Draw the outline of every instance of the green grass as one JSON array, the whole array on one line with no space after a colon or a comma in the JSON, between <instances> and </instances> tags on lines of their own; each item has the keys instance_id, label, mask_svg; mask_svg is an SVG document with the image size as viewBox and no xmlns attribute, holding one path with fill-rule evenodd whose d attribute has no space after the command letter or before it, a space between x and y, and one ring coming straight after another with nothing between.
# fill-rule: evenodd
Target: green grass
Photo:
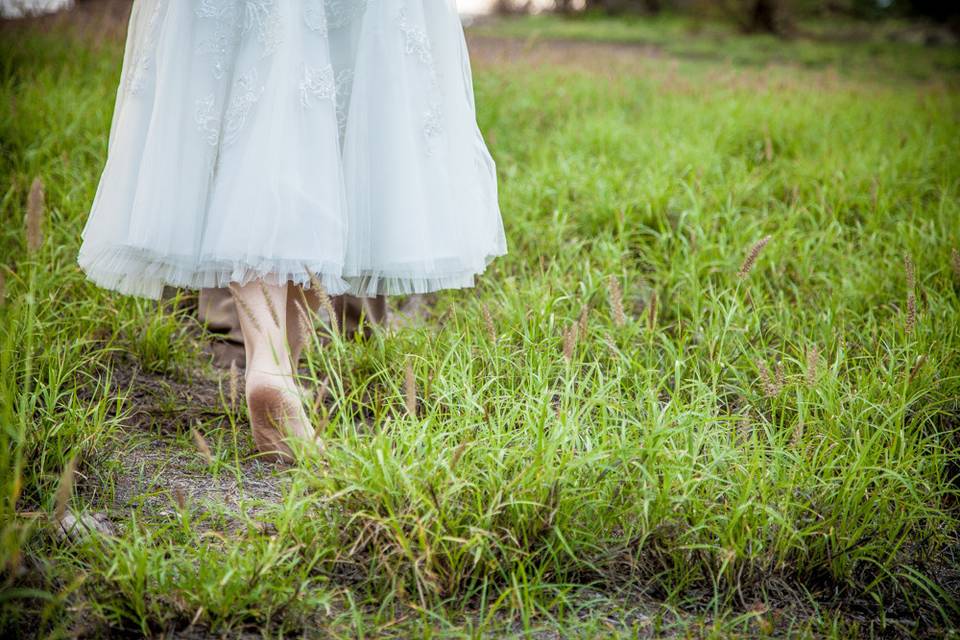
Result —
<instances>
[{"instance_id":1,"label":"green grass","mask_svg":"<svg viewBox=\"0 0 960 640\"><path fill-rule=\"evenodd\" d=\"M242 407L230 401L228 377L206 365L198 350L205 338L182 308L122 298L85 283L73 260L103 160L121 49L118 42L86 43L61 32L29 28L0 38L0 252L6 292L0 311L0 631L54 637L111 628L141 635L176 631L353 637L469 637L560 633L563 637L780 635L844 637L885 633L941 636L958 624L958 429L960 418L960 274L952 268L951 250L960 246L960 99L952 74L943 82L919 82L914 68L939 62L905 56L903 73L880 80L872 68L841 75L789 66L757 68L685 58L594 59L578 67L492 63L477 45L478 116L500 168L502 205L511 250L472 291L442 294L425 323L360 341L336 341L308 352L309 376L331 389L314 422L322 427L326 453L287 472L254 463ZM71 544L58 541L49 522L65 465L76 456L79 471L69 506L76 511L107 512L118 533ZM37 252L27 251L23 220L33 177L46 184L45 242ZM906 256L915 267L915 321L909 321ZM746 277L737 275L753 244L771 236ZM202 432L214 453L209 465L197 452L190 429ZM414 373L417 414L405 410L407 367ZM132 479L147 483L123 500Z\"/></svg>"}]
</instances>

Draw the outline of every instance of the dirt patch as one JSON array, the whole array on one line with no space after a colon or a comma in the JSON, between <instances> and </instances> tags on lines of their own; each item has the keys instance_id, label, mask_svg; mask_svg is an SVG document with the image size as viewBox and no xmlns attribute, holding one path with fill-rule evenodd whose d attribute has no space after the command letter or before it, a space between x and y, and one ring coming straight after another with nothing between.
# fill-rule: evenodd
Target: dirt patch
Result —
<instances>
[{"instance_id":1,"label":"dirt patch","mask_svg":"<svg viewBox=\"0 0 960 640\"><path fill-rule=\"evenodd\" d=\"M476 35L468 34L468 42L472 64L478 68L510 66L520 64L532 66L556 66L606 74L621 73L630 65L635 65L638 59L660 59L667 56L662 49L652 44L597 42L550 39L527 39Z\"/></svg>"},{"instance_id":2,"label":"dirt patch","mask_svg":"<svg viewBox=\"0 0 960 640\"><path fill-rule=\"evenodd\" d=\"M116 386L127 391L129 413L125 422L131 430L171 434L187 432L198 424L214 421L227 422L230 390L229 372L216 370L211 367L206 370L196 369L169 375L147 371L131 358L126 356L114 361L112 369ZM242 373L235 383L242 390Z\"/></svg>"},{"instance_id":3,"label":"dirt patch","mask_svg":"<svg viewBox=\"0 0 960 640\"><path fill-rule=\"evenodd\" d=\"M264 504L279 501L288 482L284 467L261 460L254 449L241 397L231 406L229 391L231 373L208 366L177 375L168 375L146 371L130 358L124 356L113 363L114 380L127 398L122 428L115 434L115 447L100 463L102 476L95 482L80 487L97 509L103 509L117 522L125 521L130 511L137 510L148 518L169 519L185 508L207 528L237 528L258 514ZM194 433L200 433L214 459L210 463L196 443ZM237 372L234 385L243 390L242 372Z\"/></svg>"},{"instance_id":4,"label":"dirt patch","mask_svg":"<svg viewBox=\"0 0 960 640\"><path fill-rule=\"evenodd\" d=\"M240 463L212 472L198 453L184 448L182 443L166 438L142 440L116 458L116 480L112 504L107 505L110 512L125 513L137 508L150 517L164 518L176 516L183 509L189 510L201 529L214 527L217 517L208 522L202 516L211 515L223 518L227 529L241 528L248 519L256 519L264 504L279 502L288 481L281 468L255 459L241 459Z\"/></svg>"}]
</instances>

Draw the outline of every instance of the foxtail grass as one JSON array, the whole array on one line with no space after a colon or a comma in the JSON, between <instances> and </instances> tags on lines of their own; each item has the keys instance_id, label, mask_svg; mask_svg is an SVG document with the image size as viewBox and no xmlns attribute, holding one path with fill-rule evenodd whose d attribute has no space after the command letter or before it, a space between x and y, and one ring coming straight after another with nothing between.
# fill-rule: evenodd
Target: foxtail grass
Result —
<instances>
[{"instance_id":1,"label":"foxtail grass","mask_svg":"<svg viewBox=\"0 0 960 640\"><path fill-rule=\"evenodd\" d=\"M408 416L413 417L417 416L417 387L416 378L413 366L412 359L409 357L405 359L404 368L405 409Z\"/></svg>"},{"instance_id":2,"label":"foxtail grass","mask_svg":"<svg viewBox=\"0 0 960 640\"><path fill-rule=\"evenodd\" d=\"M28 252L33 253L39 251L44 242L43 228L46 206L46 199L43 179L38 176L33 181L28 195L25 220L26 234L26 243Z\"/></svg>"},{"instance_id":3,"label":"foxtail grass","mask_svg":"<svg viewBox=\"0 0 960 640\"><path fill-rule=\"evenodd\" d=\"M916 296L915 292L916 286L915 266L910 256L908 255L904 257L904 267L907 291L906 300L906 306L905 329L906 333L913 333L916 326L917 315Z\"/></svg>"},{"instance_id":4,"label":"foxtail grass","mask_svg":"<svg viewBox=\"0 0 960 640\"><path fill-rule=\"evenodd\" d=\"M55 504L54 517L57 522L61 521L68 508L69 502L73 493L74 485L74 479L77 468L77 457L73 456L66 464L61 474L55 498Z\"/></svg>"},{"instance_id":5,"label":"foxtail grass","mask_svg":"<svg viewBox=\"0 0 960 640\"><path fill-rule=\"evenodd\" d=\"M272 320L277 328L281 328L281 321L275 304L270 291L265 282L262 279L257 281L260 291Z\"/></svg>"},{"instance_id":6,"label":"foxtail grass","mask_svg":"<svg viewBox=\"0 0 960 640\"><path fill-rule=\"evenodd\" d=\"M231 290L233 293L233 299L237 307L238 315L244 316L255 330L259 333L264 333L264 329L257 318L255 314L243 296L238 294L238 286L231 286Z\"/></svg>"},{"instance_id":7,"label":"foxtail grass","mask_svg":"<svg viewBox=\"0 0 960 640\"><path fill-rule=\"evenodd\" d=\"M340 335L340 319L336 311L333 303L325 288L317 275L311 272L310 275L311 286L315 294L318 298L320 307L327 315L330 326L331 334L335 336Z\"/></svg>"},{"instance_id":8,"label":"foxtail grass","mask_svg":"<svg viewBox=\"0 0 960 640\"><path fill-rule=\"evenodd\" d=\"M755 266L756 262L763 250L773 237L768 235L757 242L750 248L737 274L740 279L744 279L748 276Z\"/></svg>"},{"instance_id":9,"label":"foxtail grass","mask_svg":"<svg viewBox=\"0 0 960 640\"><path fill-rule=\"evenodd\" d=\"M195 426L191 431L192 438L197 449L203 459L208 466L213 463L213 456L209 445L204 437Z\"/></svg>"},{"instance_id":10,"label":"foxtail grass","mask_svg":"<svg viewBox=\"0 0 960 640\"><path fill-rule=\"evenodd\" d=\"M626 325L626 316L624 308L622 291L619 280L614 276L607 277L607 286L608 300L610 305L612 318L615 326L620 327Z\"/></svg>"},{"instance_id":11,"label":"foxtail grass","mask_svg":"<svg viewBox=\"0 0 960 640\"><path fill-rule=\"evenodd\" d=\"M489 308L485 303L481 307L481 311L487 336L491 344L495 344L497 341L497 334L494 320Z\"/></svg>"}]
</instances>

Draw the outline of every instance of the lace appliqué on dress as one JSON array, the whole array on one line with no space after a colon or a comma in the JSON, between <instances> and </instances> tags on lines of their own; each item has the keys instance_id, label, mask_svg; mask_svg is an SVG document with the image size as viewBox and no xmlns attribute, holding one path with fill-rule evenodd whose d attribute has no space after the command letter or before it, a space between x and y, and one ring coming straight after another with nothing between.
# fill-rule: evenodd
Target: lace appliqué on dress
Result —
<instances>
[{"instance_id":1,"label":"lace appliqu\u00e9 on dress","mask_svg":"<svg viewBox=\"0 0 960 640\"><path fill-rule=\"evenodd\" d=\"M199 131L209 145L216 147L222 143L225 147L236 142L252 109L264 92L264 88L259 82L256 70L252 69L234 82L229 103L222 119L217 115L215 98L212 94L197 101L197 106L195 120Z\"/></svg>"},{"instance_id":2,"label":"lace appliqu\u00e9 on dress","mask_svg":"<svg viewBox=\"0 0 960 640\"><path fill-rule=\"evenodd\" d=\"M303 17L306 25L311 31L315 32L324 37L328 35L328 20L324 0L305 0Z\"/></svg>"},{"instance_id":3,"label":"lace appliqu\u00e9 on dress","mask_svg":"<svg viewBox=\"0 0 960 640\"><path fill-rule=\"evenodd\" d=\"M300 87L301 104L306 108L314 107L315 101L327 100L336 101L337 85L334 71L331 65L318 69L305 65L303 77Z\"/></svg>"},{"instance_id":4,"label":"lace appliqu\u00e9 on dress","mask_svg":"<svg viewBox=\"0 0 960 640\"><path fill-rule=\"evenodd\" d=\"M131 95L138 95L143 87L146 79L146 75L153 63L152 53L154 48L154 42L156 38L159 19L163 3L158 0L146 25L147 35L140 46L131 69L129 77L126 82L126 90Z\"/></svg>"},{"instance_id":5,"label":"lace appliqu\u00e9 on dress","mask_svg":"<svg viewBox=\"0 0 960 640\"><path fill-rule=\"evenodd\" d=\"M407 15L406 5L399 12L399 28L403 35L405 52L418 58L428 69L430 89L432 96L427 110L423 115L423 130L427 155L433 155L437 148L438 140L444 133L442 104L439 98L439 83L431 43L428 35L425 30L411 23Z\"/></svg>"},{"instance_id":6,"label":"lace appliqu\u00e9 on dress","mask_svg":"<svg viewBox=\"0 0 960 640\"><path fill-rule=\"evenodd\" d=\"M215 107L215 98L212 94L197 101L195 119L198 129L202 136L209 145L215 147L219 145L220 133L219 119L216 114Z\"/></svg>"},{"instance_id":7,"label":"lace appliqu\u00e9 on dress","mask_svg":"<svg viewBox=\"0 0 960 640\"><path fill-rule=\"evenodd\" d=\"M354 75L353 70L347 69L336 72L331 65L318 69L305 65L303 76L300 86L300 100L303 108L308 109L315 107L320 102L329 102L335 107L339 136L342 143L345 134L349 110L349 103Z\"/></svg>"},{"instance_id":8,"label":"lace appliqu\u00e9 on dress","mask_svg":"<svg viewBox=\"0 0 960 640\"><path fill-rule=\"evenodd\" d=\"M406 54L416 55L424 64L431 65L431 72L432 70L433 60L432 49L428 35L424 30L410 23L407 16L405 7L401 9L399 16L399 27L404 36Z\"/></svg>"},{"instance_id":9,"label":"lace appliqu\u00e9 on dress","mask_svg":"<svg viewBox=\"0 0 960 640\"><path fill-rule=\"evenodd\" d=\"M260 57L268 57L282 45L282 27L278 12L278 0L200 0L194 11L199 18L214 21L212 33L198 45L199 53L210 56L212 74L218 81L232 72L230 65L236 49L247 35L253 35L261 48ZM198 100L195 119L200 132L210 145L228 145L237 139L254 105L259 101L264 89L258 82L255 66L238 78L233 84L229 103L220 119L217 114L217 101L214 95ZM429 94L422 118L425 153L433 155L444 132L444 115L432 45L425 29L412 22L405 5L400 8L398 21L404 52L420 61L426 69ZM300 101L304 108L312 108L325 101L335 104L339 130L342 139L347 125L349 99L353 73L347 69L337 73L331 65L313 67L306 63L298 88ZM330 30L343 28L360 18L368 8L368 0L304 0L302 16L306 27L323 38L327 38Z\"/></svg>"},{"instance_id":10,"label":"lace appliqu\u00e9 on dress","mask_svg":"<svg viewBox=\"0 0 960 640\"><path fill-rule=\"evenodd\" d=\"M243 7L243 25L242 34L247 34L254 31L259 42L263 48L262 56L267 56L275 52L279 47L282 41L280 20L277 11L276 0L245 0Z\"/></svg>"},{"instance_id":11,"label":"lace appliqu\u00e9 on dress","mask_svg":"<svg viewBox=\"0 0 960 640\"><path fill-rule=\"evenodd\" d=\"M213 34L198 44L198 53L212 57L212 75L218 80L223 79L232 69L230 65L234 52L246 35L253 33L261 48L260 57L264 58L274 53L282 42L281 24L278 12L277 0L203 0L195 7L195 15L199 18L214 21ZM197 101L197 109L195 117L199 131L211 146L230 145L238 138L252 108L259 100L265 88L258 81L257 69L253 67L235 79L232 86L228 103L222 117L218 117L216 97L212 94Z\"/></svg>"},{"instance_id":12,"label":"lace appliqu\u00e9 on dress","mask_svg":"<svg viewBox=\"0 0 960 640\"><path fill-rule=\"evenodd\" d=\"M229 145L236 141L253 106L258 102L264 91L264 87L258 82L258 75L256 69L252 69L235 81L231 94L231 99L225 114L224 139L224 144Z\"/></svg>"},{"instance_id":13,"label":"lace appliqu\u00e9 on dress","mask_svg":"<svg viewBox=\"0 0 960 640\"><path fill-rule=\"evenodd\" d=\"M369 0L325 0L328 24L329 28L334 29L344 28L365 13Z\"/></svg>"},{"instance_id":14,"label":"lace appliqu\u00e9 on dress","mask_svg":"<svg viewBox=\"0 0 960 640\"><path fill-rule=\"evenodd\" d=\"M212 35L198 43L198 53L212 57L212 73L217 80L222 79L226 73L230 54L236 35L234 27L236 6L233 1L217 3L213 0L204 0L195 8L195 13L199 18L215 20L215 27Z\"/></svg>"},{"instance_id":15,"label":"lace appliqu\u00e9 on dress","mask_svg":"<svg viewBox=\"0 0 960 640\"><path fill-rule=\"evenodd\" d=\"M201 42L198 49L199 53L211 56L213 60L213 70L215 78L222 79L227 70L226 65L231 53L239 43L242 37L253 32L262 48L261 57L269 56L278 49L282 41L282 30L278 12L277 0L202 0L195 10L195 14L200 18L216 21L213 34Z\"/></svg>"}]
</instances>

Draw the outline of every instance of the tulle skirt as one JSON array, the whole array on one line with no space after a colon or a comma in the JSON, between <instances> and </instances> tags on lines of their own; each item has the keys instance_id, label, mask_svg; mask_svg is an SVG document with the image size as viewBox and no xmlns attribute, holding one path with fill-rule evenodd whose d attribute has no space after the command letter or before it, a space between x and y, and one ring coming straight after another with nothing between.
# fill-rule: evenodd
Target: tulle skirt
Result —
<instances>
[{"instance_id":1,"label":"tulle skirt","mask_svg":"<svg viewBox=\"0 0 960 640\"><path fill-rule=\"evenodd\" d=\"M78 264L98 284L124 293L157 298L165 285L190 288L219 287L261 279L269 283L321 284L332 294L372 295L417 293L470 286L493 258L507 251L498 204L495 167L476 124L468 54L453 0L137 0L133 8L105 169L83 236Z\"/></svg>"}]
</instances>

